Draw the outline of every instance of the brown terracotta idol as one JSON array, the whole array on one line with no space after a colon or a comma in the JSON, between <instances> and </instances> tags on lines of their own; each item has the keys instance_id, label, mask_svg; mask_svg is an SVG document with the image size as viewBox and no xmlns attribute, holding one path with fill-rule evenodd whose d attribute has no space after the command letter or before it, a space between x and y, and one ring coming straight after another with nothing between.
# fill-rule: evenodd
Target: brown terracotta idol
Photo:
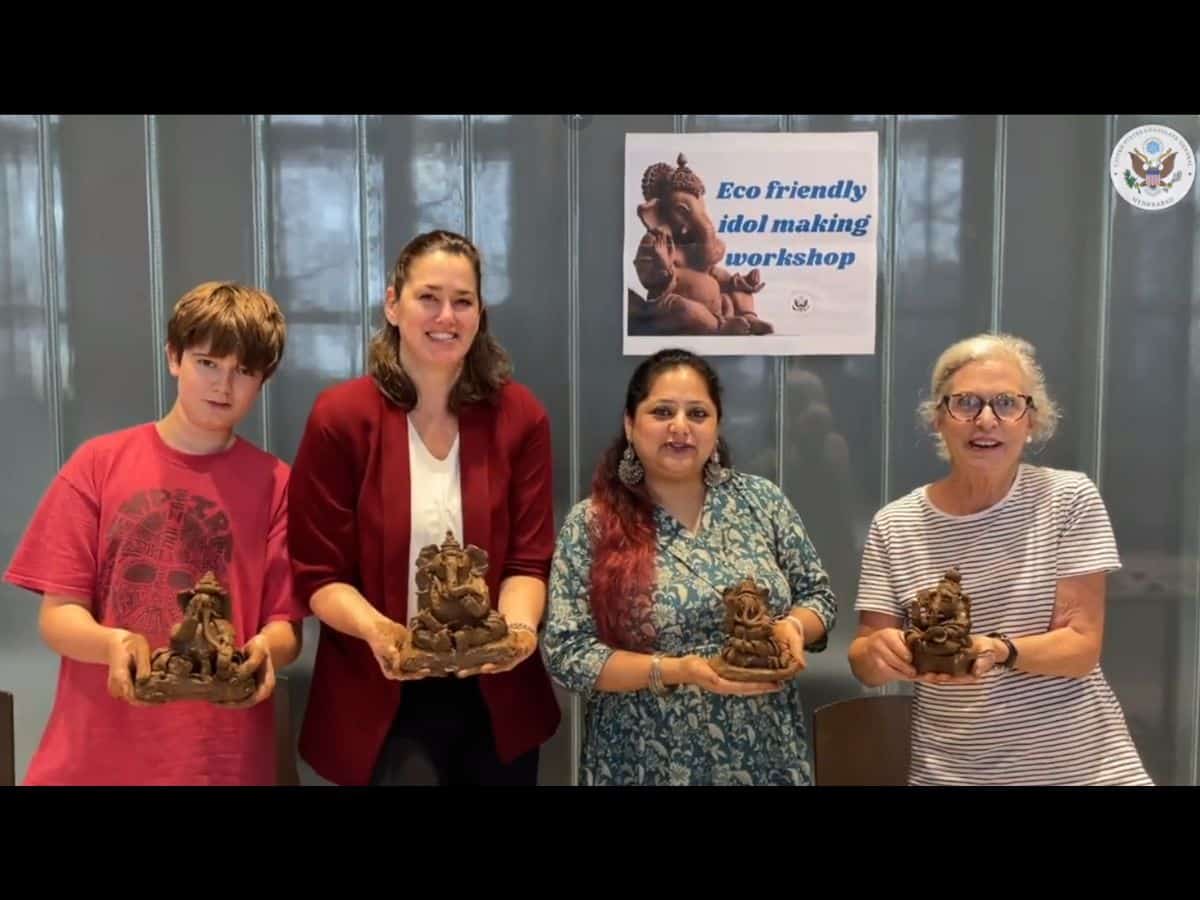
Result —
<instances>
[{"instance_id":1,"label":"brown terracotta idol","mask_svg":"<svg viewBox=\"0 0 1200 900\"><path fill-rule=\"evenodd\" d=\"M789 679L802 669L802 661L792 657L787 645L774 636L774 622L768 607L769 589L760 586L750 577L724 591L725 612L724 627L726 638L720 653L709 660L711 666L723 678L734 681L774 682Z\"/></svg>"},{"instance_id":2,"label":"brown terracotta idol","mask_svg":"<svg viewBox=\"0 0 1200 900\"><path fill-rule=\"evenodd\" d=\"M519 655L518 639L509 629L502 615L490 606L488 587L484 578L488 565L487 551L473 545L461 546L449 530L441 547L432 544L423 548L418 556L415 579L418 597L418 613L410 624L411 648L400 668L407 673L428 669L432 675L444 675L489 664L504 665Z\"/></svg>"},{"instance_id":3,"label":"brown terracotta idol","mask_svg":"<svg viewBox=\"0 0 1200 900\"><path fill-rule=\"evenodd\" d=\"M961 576L956 568L950 568L936 587L922 590L910 604L909 624L904 633L905 642L913 656L913 664L919 674L940 673L955 675L968 674L978 652L972 645L971 635L970 598L961 590Z\"/></svg>"},{"instance_id":4,"label":"brown terracotta idol","mask_svg":"<svg viewBox=\"0 0 1200 900\"><path fill-rule=\"evenodd\" d=\"M184 611L184 619L172 628L168 646L157 650L152 655L150 676L135 682L135 696L140 700L157 703L184 700L197 700L217 702L242 702L256 693L257 685L254 673L242 674L242 667L248 657L237 648L236 633L230 619L233 610L229 596L211 571L206 573L192 589L179 592L177 597Z\"/></svg>"},{"instance_id":5,"label":"brown terracotta idol","mask_svg":"<svg viewBox=\"0 0 1200 900\"><path fill-rule=\"evenodd\" d=\"M746 274L725 269L726 246L705 205L705 183L689 166L682 152L673 166L666 162L654 163L644 171L641 184L644 200L636 211L646 231L639 244L634 261L637 277L647 293L644 297L631 290L627 293L630 335L756 335L773 333L773 325L758 318L754 296L765 287L757 268Z\"/></svg>"}]
</instances>

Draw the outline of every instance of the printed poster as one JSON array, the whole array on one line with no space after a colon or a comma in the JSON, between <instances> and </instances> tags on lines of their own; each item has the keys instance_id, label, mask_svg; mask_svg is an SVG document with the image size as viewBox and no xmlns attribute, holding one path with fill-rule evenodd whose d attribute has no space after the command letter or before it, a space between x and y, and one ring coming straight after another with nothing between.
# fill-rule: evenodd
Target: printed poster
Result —
<instances>
[{"instance_id":1,"label":"printed poster","mask_svg":"<svg viewBox=\"0 0 1200 900\"><path fill-rule=\"evenodd\" d=\"M873 354L875 349L878 212L878 135L875 131L840 133L799 133L627 134L625 159L624 320L623 353L646 356L666 346L681 346L705 355L772 355Z\"/></svg>"}]
</instances>

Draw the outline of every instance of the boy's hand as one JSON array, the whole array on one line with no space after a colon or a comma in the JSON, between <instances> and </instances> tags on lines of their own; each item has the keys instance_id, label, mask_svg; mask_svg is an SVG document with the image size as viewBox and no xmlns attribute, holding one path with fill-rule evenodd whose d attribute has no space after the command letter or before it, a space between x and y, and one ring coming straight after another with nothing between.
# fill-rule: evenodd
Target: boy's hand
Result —
<instances>
[{"instance_id":1,"label":"boy's hand","mask_svg":"<svg viewBox=\"0 0 1200 900\"><path fill-rule=\"evenodd\" d=\"M252 696L243 701L235 702L224 702L216 704L224 708L233 709L243 709L250 708L269 698L275 689L276 679L269 644L265 635L260 633L248 641L241 650L248 658L237 668L237 673L241 678L253 674L257 683L257 689Z\"/></svg>"},{"instance_id":2,"label":"boy's hand","mask_svg":"<svg viewBox=\"0 0 1200 900\"><path fill-rule=\"evenodd\" d=\"M139 681L149 677L151 670L151 650L148 642L144 636L121 629L113 629L109 653L108 691L112 697L140 707L154 706L155 704L138 700L134 694L135 678Z\"/></svg>"}]
</instances>

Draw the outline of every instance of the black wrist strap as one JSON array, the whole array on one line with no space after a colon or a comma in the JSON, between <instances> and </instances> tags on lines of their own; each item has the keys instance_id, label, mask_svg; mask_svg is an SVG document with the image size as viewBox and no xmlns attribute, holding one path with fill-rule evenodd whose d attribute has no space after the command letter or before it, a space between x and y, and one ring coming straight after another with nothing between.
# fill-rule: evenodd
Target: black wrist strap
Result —
<instances>
[{"instance_id":1,"label":"black wrist strap","mask_svg":"<svg viewBox=\"0 0 1200 900\"><path fill-rule=\"evenodd\" d=\"M1018 652L1013 642L1006 634L999 632L992 632L986 636L997 639L1001 641L1006 645L1008 652L1006 659L1002 664L1003 668L1013 669L1018 655Z\"/></svg>"}]
</instances>

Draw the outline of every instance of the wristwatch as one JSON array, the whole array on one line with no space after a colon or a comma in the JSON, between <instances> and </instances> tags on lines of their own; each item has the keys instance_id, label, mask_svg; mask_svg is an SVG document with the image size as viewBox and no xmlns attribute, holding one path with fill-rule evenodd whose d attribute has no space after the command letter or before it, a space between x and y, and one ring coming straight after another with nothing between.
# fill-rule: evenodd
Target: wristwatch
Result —
<instances>
[{"instance_id":1,"label":"wristwatch","mask_svg":"<svg viewBox=\"0 0 1200 900\"><path fill-rule=\"evenodd\" d=\"M1018 655L1018 652L1012 640L1005 634L1001 632L992 632L986 636L997 639L1001 641L1006 645L1008 652L1006 659L1001 665L1005 668L1009 669L1013 669Z\"/></svg>"}]
</instances>

